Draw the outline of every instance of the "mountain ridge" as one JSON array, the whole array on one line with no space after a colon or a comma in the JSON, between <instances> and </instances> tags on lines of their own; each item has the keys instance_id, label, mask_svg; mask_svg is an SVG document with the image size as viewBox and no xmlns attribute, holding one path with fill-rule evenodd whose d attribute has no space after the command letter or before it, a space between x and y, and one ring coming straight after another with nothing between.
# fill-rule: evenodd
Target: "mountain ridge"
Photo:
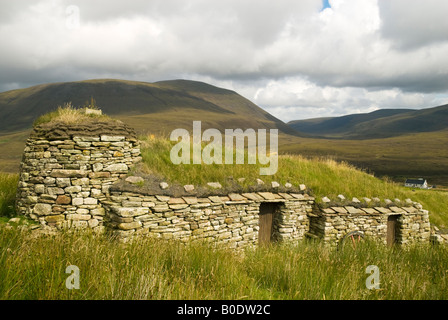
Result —
<instances>
[{"instance_id":1,"label":"mountain ridge","mask_svg":"<svg viewBox=\"0 0 448 320\"><path fill-rule=\"evenodd\" d=\"M195 115L204 115L206 124L221 129L225 127L233 128L232 124L241 126L245 129L250 127L271 129L276 128L281 132L294 135L299 134L283 122L268 113L247 99L233 91L213 86L202 82L182 79L161 81L152 83L148 82L111 79L94 79L81 81L43 84L23 89L12 90L0 93L0 133L4 134L23 130L31 127L33 122L38 116L54 110L60 105L70 102L76 107L81 106L93 97L103 112L109 115L130 120L137 130L143 130L147 129L143 122L150 122L153 130L159 132L167 129L166 124L162 126L155 119L159 118L162 113L166 119L172 118L170 127L185 123L185 120L202 120ZM247 117L246 121L241 121L243 117ZM142 117L139 121L136 116Z\"/></svg>"},{"instance_id":2,"label":"mountain ridge","mask_svg":"<svg viewBox=\"0 0 448 320\"><path fill-rule=\"evenodd\" d=\"M448 104L440 106L418 110L412 109L382 109L369 113L347 115L339 117L319 118L291 121L287 123L291 127L296 130L316 138L360 140L384 138L394 137L412 133L429 132L444 130L448 128Z\"/></svg>"}]
</instances>

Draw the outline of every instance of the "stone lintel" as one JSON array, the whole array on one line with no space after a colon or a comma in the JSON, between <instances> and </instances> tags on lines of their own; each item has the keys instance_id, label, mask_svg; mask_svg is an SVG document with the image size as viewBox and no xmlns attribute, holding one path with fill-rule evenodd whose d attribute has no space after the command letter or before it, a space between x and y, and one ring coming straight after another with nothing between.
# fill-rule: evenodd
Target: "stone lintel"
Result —
<instances>
[{"instance_id":1,"label":"stone lintel","mask_svg":"<svg viewBox=\"0 0 448 320\"><path fill-rule=\"evenodd\" d=\"M273 193L269 192L258 192L258 196L259 195L265 199L268 200L275 200L276 198Z\"/></svg>"},{"instance_id":2,"label":"stone lintel","mask_svg":"<svg viewBox=\"0 0 448 320\"><path fill-rule=\"evenodd\" d=\"M391 210L388 209L383 207L375 207L374 209L378 211L383 214L386 214L391 213Z\"/></svg>"},{"instance_id":3,"label":"stone lintel","mask_svg":"<svg viewBox=\"0 0 448 320\"><path fill-rule=\"evenodd\" d=\"M241 195L239 194L232 193L228 195L228 196L231 201L247 201L247 199Z\"/></svg>"},{"instance_id":4,"label":"stone lintel","mask_svg":"<svg viewBox=\"0 0 448 320\"><path fill-rule=\"evenodd\" d=\"M263 198L257 194L255 193L244 193L241 195L248 199L254 201L261 201L265 199Z\"/></svg>"},{"instance_id":5,"label":"stone lintel","mask_svg":"<svg viewBox=\"0 0 448 320\"><path fill-rule=\"evenodd\" d=\"M349 212L343 207L332 207L330 208L336 212L337 213L346 214Z\"/></svg>"}]
</instances>

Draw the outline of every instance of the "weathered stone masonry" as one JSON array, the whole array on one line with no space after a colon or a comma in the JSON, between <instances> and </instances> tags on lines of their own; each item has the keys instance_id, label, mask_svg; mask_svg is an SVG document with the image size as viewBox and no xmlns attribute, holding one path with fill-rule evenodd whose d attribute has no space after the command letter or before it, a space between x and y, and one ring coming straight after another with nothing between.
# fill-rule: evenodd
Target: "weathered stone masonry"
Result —
<instances>
[{"instance_id":1,"label":"weathered stone masonry","mask_svg":"<svg viewBox=\"0 0 448 320\"><path fill-rule=\"evenodd\" d=\"M21 165L21 171L16 204L17 212L38 221L43 225L58 227L88 227L96 229L103 226L105 215L105 210L101 202L107 199L110 186L116 181L128 173L130 167L141 159L139 146L134 132L124 124L112 121L98 122L68 126L63 124L43 125L35 127L26 144Z\"/></svg>"},{"instance_id":2,"label":"weathered stone masonry","mask_svg":"<svg viewBox=\"0 0 448 320\"><path fill-rule=\"evenodd\" d=\"M274 193L268 192L233 194L226 196L212 196L200 198L193 196L179 197L138 195L134 193L111 191L110 202L105 203L111 219L110 226L114 233L122 239L128 239L133 236L143 234L166 239L177 239L185 241L194 240L207 240L227 244L232 247L240 247L258 244L258 238L260 206L266 203L274 203L276 208L272 225L272 241L292 242L303 239L309 227L309 220L306 213L313 211L314 198L301 194Z\"/></svg>"},{"instance_id":3,"label":"weathered stone masonry","mask_svg":"<svg viewBox=\"0 0 448 320\"><path fill-rule=\"evenodd\" d=\"M322 239L326 242L333 244L337 244L349 233L355 231L360 231L367 237L375 238L380 240L386 244L387 240L388 224L388 220L396 220L394 235L394 242L403 245L418 242L429 242L430 232L429 214L427 210L424 210L420 204L413 202L408 199L405 204L399 207L397 205L381 206L369 206L365 205L356 207L350 205L344 206L333 206L328 208L317 210L312 214L309 215L310 219L310 234Z\"/></svg>"},{"instance_id":4,"label":"weathered stone masonry","mask_svg":"<svg viewBox=\"0 0 448 320\"><path fill-rule=\"evenodd\" d=\"M166 239L177 239L182 241L199 240L213 241L233 247L256 245L260 242L261 233L271 241L295 243L307 237L318 238L335 246L350 231L360 231L368 237L376 238L386 243L388 235L388 222L391 216L396 216L395 242L402 244L429 241L430 229L428 212L419 204L408 200L402 203L369 203L318 205L303 184L296 189L289 183L282 185L273 182L272 187L255 188L249 192L236 191L225 193L218 183L211 183L207 193L197 192L200 188L187 185L180 195L173 191L174 187L162 182L149 191L141 186L152 182L139 177L128 176L132 167L141 161L139 143L133 130L122 123L108 120L76 125L48 124L35 127L27 142L23 157L16 204L18 212L37 221L45 228L88 228L110 232L124 241L143 235ZM268 206L273 220L267 227L261 221Z\"/></svg>"}]
</instances>

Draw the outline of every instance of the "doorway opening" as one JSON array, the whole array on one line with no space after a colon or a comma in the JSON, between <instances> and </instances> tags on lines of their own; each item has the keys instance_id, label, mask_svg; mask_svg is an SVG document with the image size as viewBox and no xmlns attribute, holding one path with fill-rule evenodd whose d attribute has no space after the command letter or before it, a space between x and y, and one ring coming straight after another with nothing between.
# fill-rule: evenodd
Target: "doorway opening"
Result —
<instances>
[{"instance_id":1,"label":"doorway opening","mask_svg":"<svg viewBox=\"0 0 448 320\"><path fill-rule=\"evenodd\" d=\"M259 230L258 234L259 240L259 244L262 245L272 243L274 239L273 235L274 231L274 226L275 216L278 211L279 207L277 203L261 203L259 213Z\"/></svg>"},{"instance_id":2,"label":"doorway opening","mask_svg":"<svg viewBox=\"0 0 448 320\"><path fill-rule=\"evenodd\" d=\"M387 234L386 241L388 246L392 246L398 242L398 236L399 228L398 230L399 225L398 220L400 216L401 215L391 215L388 217L387 224Z\"/></svg>"}]
</instances>

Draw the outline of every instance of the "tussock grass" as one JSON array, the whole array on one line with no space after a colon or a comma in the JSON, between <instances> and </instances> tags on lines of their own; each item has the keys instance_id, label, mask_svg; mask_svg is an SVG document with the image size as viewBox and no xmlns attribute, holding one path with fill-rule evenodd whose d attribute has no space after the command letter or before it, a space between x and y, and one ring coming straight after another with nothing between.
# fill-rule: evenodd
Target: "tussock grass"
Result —
<instances>
[{"instance_id":1,"label":"tussock grass","mask_svg":"<svg viewBox=\"0 0 448 320\"><path fill-rule=\"evenodd\" d=\"M13 229L0 231L0 299L76 299L103 300L154 299L158 300L268 299L448 299L448 248L440 246L416 246L405 249L396 248L392 249L373 242L366 242L355 250L348 246L341 251L326 247L318 243L301 242L296 246L276 246L253 248L240 252L228 249L214 247L210 244L200 243L183 244L179 242L167 241L146 238L127 244L113 242L105 235L95 235L85 232L78 234L62 234L37 238L26 232ZM80 290L68 290L64 284L69 275L64 272L69 265L76 265L80 270ZM379 267L380 290L368 290L365 283L368 276L366 269L371 264Z\"/></svg>"},{"instance_id":2,"label":"tussock grass","mask_svg":"<svg viewBox=\"0 0 448 320\"><path fill-rule=\"evenodd\" d=\"M80 123L87 120L98 119L111 119L107 116L102 114L101 115L95 114L86 114L86 107L82 108L76 108L70 103L66 103L62 106L58 106L56 110L45 114L36 119L34 123L34 126L55 121L61 122L65 124ZM88 108L95 109L97 108L93 105L89 105Z\"/></svg>"}]
</instances>

